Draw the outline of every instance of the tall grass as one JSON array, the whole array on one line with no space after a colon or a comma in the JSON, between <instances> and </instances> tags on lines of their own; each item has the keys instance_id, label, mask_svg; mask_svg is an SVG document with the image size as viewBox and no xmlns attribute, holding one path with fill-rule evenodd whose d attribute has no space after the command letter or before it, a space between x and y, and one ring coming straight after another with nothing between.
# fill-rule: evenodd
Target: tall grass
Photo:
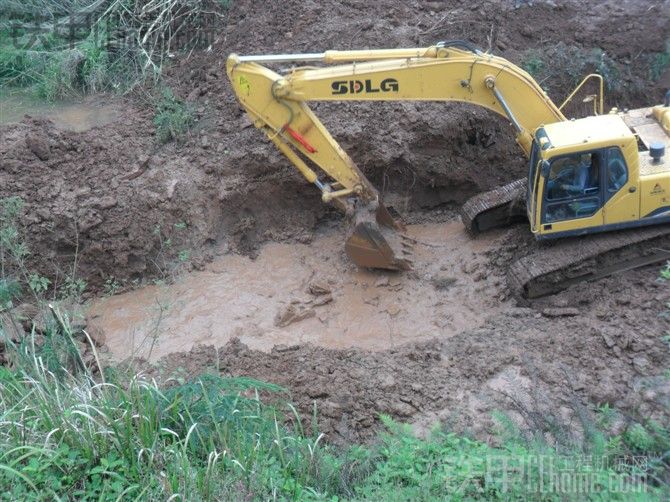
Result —
<instances>
[{"instance_id":1,"label":"tall grass","mask_svg":"<svg viewBox=\"0 0 670 502\"><path fill-rule=\"evenodd\" d=\"M195 2L188 0L157 0L150 4L137 0L34 0L28 1L0 0L0 86L35 86L38 96L50 100L64 98L76 93L105 90L128 91L151 79L159 80L164 64L177 52L207 46L212 43L210 28L219 27L224 18L229 1L211 0Z\"/></svg>"},{"instance_id":2,"label":"tall grass","mask_svg":"<svg viewBox=\"0 0 670 502\"><path fill-rule=\"evenodd\" d=\"M291 426L286 425L286 409L262 404L258 392L280 393L280 387L245 378L226 379L216 375L205 375L191 382L163 389L154 382L136 374L124 381L123 374L94 375L90 368L75 370L63 367L58 371L45 360L43 348L35 351L29 345L14 348L15 370L0 367L0 486L5 487L4 499L19 500L55 498L77 500L214 500L243 498L251 496L300 498L305 493L317 495L327 489L337 472L322 468L325 455L321 436L307 435L296 418Z\"/></svg>"}]
</instances>

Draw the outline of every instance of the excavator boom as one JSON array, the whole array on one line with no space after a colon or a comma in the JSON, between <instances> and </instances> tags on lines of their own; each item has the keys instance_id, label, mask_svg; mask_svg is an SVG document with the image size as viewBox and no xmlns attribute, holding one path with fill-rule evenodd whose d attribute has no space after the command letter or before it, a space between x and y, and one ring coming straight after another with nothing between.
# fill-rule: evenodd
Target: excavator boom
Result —
<instances>
[{"instance_id":1,"label":"excavator boom","mask_svg":"<svg viewBox=\"0 0 670 502\"><path fill-rule=\"evenodd\" d=\"M542 124L566 120L561 112L529 74L506 60L477 50L464 42L449 42L425 48L398 49L367 51L329 51L319 54L252 56L231 55L227 62L227 72L238 99L252 120L287 157L310 183L314 183L321 191L324 202L334 203L346 211L354 223L345 248L352 260L360 266L389 269L407 269L411 265L408 256L407 240L397 234L403 227L392 218L381 201L380 194L335 140L308 106L309 101L396 101L400 100L457 101L483 106L507 118L517 130L517 141L527 155L530 151L534 132ZM275 72L262 64L301 64L317 62L326 67L294 67L282 73ZM523 114L515 114L514 110L523 110Z\"/></svg>"}]
</instances>

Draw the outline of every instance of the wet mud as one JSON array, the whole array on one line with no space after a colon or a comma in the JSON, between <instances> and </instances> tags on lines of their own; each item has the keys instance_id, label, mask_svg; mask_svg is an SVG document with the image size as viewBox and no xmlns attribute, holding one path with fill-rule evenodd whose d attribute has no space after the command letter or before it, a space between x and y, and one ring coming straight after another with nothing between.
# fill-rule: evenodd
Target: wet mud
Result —
<instances>
[{"instance_id":1,"label":"wet mud","mask_svg":"<svg viewBox=\"0 0 670 502\"><path fill-rule=\"evenodd\" d=\"M481 325L486 318L509 305L501 278L487 272L486 252L495 249L498 234L493 233L476 240L467 235L459 221L410 226L407 234L419 241L414 249L415 269L407 273L392 273L361 270L349 263L343 252L340 232L333 230L307 244L272 243L264 246L256 259L230 254L217 257L202 270L178 278L174 284L148 287L94 302L88 318L104 327L108 347L116 358L141 357L154 361L169 353L189 350L197 344L222 345L234 337L254 349L270 351L274 345L306 343L332 348L358 347L369 350L385 350L410 342L432 338L446 339L463 330Z\"/></svg>"}]
</instances>

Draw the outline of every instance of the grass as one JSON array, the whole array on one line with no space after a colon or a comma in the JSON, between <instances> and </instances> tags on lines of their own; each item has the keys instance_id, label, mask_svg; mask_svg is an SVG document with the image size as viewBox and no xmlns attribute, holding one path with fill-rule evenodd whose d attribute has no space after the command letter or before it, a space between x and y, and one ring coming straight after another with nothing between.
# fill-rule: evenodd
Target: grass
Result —
<instances>
[{"instance_id":1,"label":"grass","mask_svg":"<svg viewBox=\"0 0 670 502\"><path fill-rule=\"evenodd\" d=\"M94 2L73 0L0 0L0 86L33 87L39 97L49 100L63 99L73 94L113 90L125 92L147 82L160 80L163 64L178 51L189 51L203 43L203 26L220 22L229 6L228 0L212 0L197 2L158 0L147 12L140 0L113 0L84 21L73 15ZM39 26L48 20L52 25Z\"/></svg>"},{"instance_id":2,"label":"grass","mask_svg":"<svg viewBox=\"0 0 670 502\"><path fill-rule=\"evenodd\" d=\"M256 390L277 391L277 387L247 379L227 379L206 375L195 381L168 389L160 389L154 383L135 376L126 384L92 378L89 372L57 374L45 364L43 356L21 352L20 371L0 370L0 415L2 419L0 432L0 486L10 487L3 499L20 500L56 497L74 500L164 500L178 495L180 499L201 500L228 498L241 493L276 493L296 498L306 489L318 490L320 480L315 477L316 460L320 453L320 438L306 437L280 423L277 409L262 404L255 394Z\"/></svg>"},{"instance_id":3,"label":"grass","mask_svg":"<svg viewBox=\"0 0 670 502\"><path fill-rule=\"evenodd\" d=\"M39 97L47 101L53 101L70 97L77 94L118 89L122 90L132 84L124 75L126 67L123 61L114 61L106 50L98 43L93 35L73 45L62 39L52 36L39 41L36 45L15 47L8 34L0 32L0 84L6 87L29 88Z\"/></svg>"},{"instance_id":4,"label":"grass","mask_svg":"<svg viewBox=\"0 0 670 502\"><path fill-rule=\"evenodd\" d=\"M650 66L650 76L653 81L657 81L670 66L670 38L666 42L666 46L665 51L661 53L655 54L652 58Z\"/></svg>"}]
</instances>

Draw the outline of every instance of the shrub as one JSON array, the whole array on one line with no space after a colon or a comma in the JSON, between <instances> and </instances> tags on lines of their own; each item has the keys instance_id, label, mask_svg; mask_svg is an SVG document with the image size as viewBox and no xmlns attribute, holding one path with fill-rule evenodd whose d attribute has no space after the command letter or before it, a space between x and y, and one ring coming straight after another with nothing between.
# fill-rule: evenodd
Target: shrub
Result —
<instances>
[{"instance_id":1,"label":"shrub","mask_svg":"<svg viewBox=\"0 0 670 502\"><path fill-rule=\"evenodd\" d=\"M652 57L650 68L650 75L651 79L655 81L659 80L662 75L666 69L670 67L670 38L666 43L666 47L664 52L656 54Z\"/></svg>"},{"instance_id":2,"label":"shrub","mask_svg":"<svg viewBox=\"0 0 670 502\"><path fill-rule=\"evenodd\" d=\"M80 67L86 59L84 53L77 49L73 49L53 53L49 56L48 61L41 74L38 75L36 87L36 92L39 97L49 101L66 98L75 94L79 88L79 78Z\"/></svg>"},{"instance_id":3,"label":"shrub","mask_svg":"<svg viewBox=\"0 0 670 502\"><path fill-rule=\"evenodd\" d=\"M522 56L521 65L547 92L556 102L569 94L581 81L585 76L591 73L600 74L604 79L606 91L619 92L623 90L620 67L604 51L598 48L588 49L567 45L561 42L541 49L528 49ZM585 105L576 100L569 106L566 115L571 116L585 116L593 113L593 107L590 103ZM598 92L591 82L583 89L584 93L594 94Z\"/></svg>"},{"instance_id":4,"label":"shrub","mask_svg":"<svg viewBox=\"0 0 670 502\"><path fill-rule=\"evenodd\" d=\"M179 140L189 131L194 121L193 113L189 106L177 99L169 88L166 88L161 91L161 96L155 105L155 111L154 124L156 127L156 135L159 142L166 143L172 140Z\"/></svg>"}]
</instances>

